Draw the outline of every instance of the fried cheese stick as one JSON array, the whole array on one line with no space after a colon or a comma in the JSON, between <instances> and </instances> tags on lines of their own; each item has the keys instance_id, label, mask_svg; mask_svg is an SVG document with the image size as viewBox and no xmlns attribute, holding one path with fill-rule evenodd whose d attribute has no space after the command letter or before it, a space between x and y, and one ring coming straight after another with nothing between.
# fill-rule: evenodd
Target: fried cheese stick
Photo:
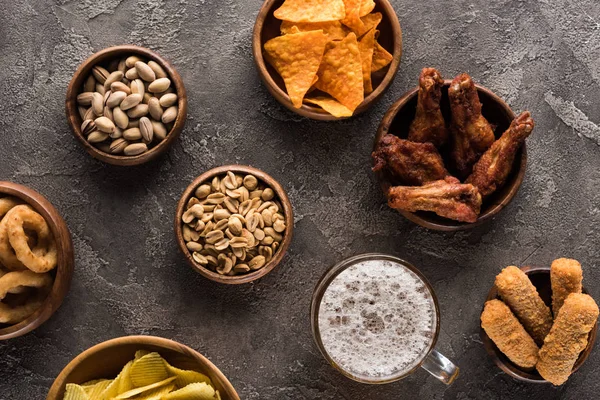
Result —
<instances>
[{"instance_id":1,"label":"fried cheese stick","mask_svg":"<svg viewBox=\"0 0 600 400\"><path fill-rule=\"evenodd\" d=\"M557 386L566 382L580 353L584 350L588 342L588 334L593 327L599 315L599 310L597 304L588 294L572 293L567 297L559 311L558 315L539 353L539 360L536 367L541 376L546 380Z\"/></svg>"},{"instance_id":2,"label":"fried cheese stick","mask_svg":"<svg viewBox=\"0 0 600 400\"><path fill-rule=\"evenodd\" d=\"M495 284L497 289L504 302L509 306L527 331L538 345L542 345L546 336L551 329L553 320L550 309L544 302L539 295L535 287L531 282L525 273L515 266L508 266L496 277Z\"/></svg>"},{"instance_id":3,"label":"fried cheese stick","mask_svg":"<svg viewBox=\"0 0 600 400\"><path fill-rule=\"evenodd\" d=\"M564 258L559 258L561 259L554 260L551 267L552 307L555 318L557 316L559 311L568 295L572 293L581 293L582 289L582 271L581 264L576 260Z\"/></svg>"},{"instance_id":4,"label":"fried cheese stick","mask_svg":"<svg viewBox=\"0 0 600 400\"><path fill-rule=\"evenodd\" d=\"M506 355L514 364L524 369L533 369L538 361L538 349L537 345L505 303L499 300L495 299L486 302L481 317L481 325L486 333L502 353Z\"/></svg>"}]
</instances>

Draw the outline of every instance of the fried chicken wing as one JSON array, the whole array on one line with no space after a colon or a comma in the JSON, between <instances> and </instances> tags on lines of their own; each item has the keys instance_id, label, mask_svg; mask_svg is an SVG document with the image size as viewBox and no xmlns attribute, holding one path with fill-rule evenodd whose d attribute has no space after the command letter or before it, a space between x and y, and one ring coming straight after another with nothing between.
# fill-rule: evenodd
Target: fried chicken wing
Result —
<instances>
[{"instance_id":1,"label":"fried chicken wing","mask_svg":"<svg viewBox=\"0 0 600 400\"><path fill-rule=\"evenodd\" d=\"M505 303L499 300L495 299L486 302L481 317L481 326L489 337L503 354L504 354L516 365L524 369L533 369L538 361L538 355L539 349L534 341Z\"/></svg>"},{"instance_id":2,"label":"fried chicken wing","mask_svg":"<svg viewBox=\"0 0 600 400\"><path fill-rule=\"evenodd\" d=\"M415 117L409 129L408 140L421 143L430 142L438 148L446 143L448 136L447 128L440 108L441 90L444 83L440 73L435 68L424 68L421 72L419 79L419 87L417 104Z\"/></svg>"},{"instance_id":3,"label":"fried chicken wing","mask_svg":"<svg viewBox=\"0 0 600 400\"><path fill-rule=\"evenodd\" d=\"M599 316L599 309L593 298L588 295L579 293L572 293L566 299L561 307L550 332L547 336L539 353L539 360L536 366L537 370L544 379L555 385L560 385L566 382L580 353L587 347L589 334Z\"/></svg>"},{"instance_id":4,"label":"fried chicken wing","mask_svg":"<svg viewBox=\"0 0 600 400\"><path fill-rule=\"evenodd\" d=\"M465 178L470 174L473 166L480 156L484 152L491 146L495 139L492 127L482 114L482 108L474 82L468 74L464 73L455 77L449 88L448 93L452 115L450 130L452 138L452 147L451 152L453 161L460 178Z\"/></svg>"},{"instance_id":5,"label":"fried chicken wing","mask_svg":"<svg viewBox=\"0 0 600 400\"><path fill-rule=\"evenodd\" d=\"M529 112L525 111L514 120L513 120L510 126L499 139L495 141L492 145L477 162L473 168L473 171L466 181L476 186L483 197L489 196L491 194L504 184L512 168L516 153L524 141L531 133L534 127L534 123Z\"/></svg>"},{"instance_id":6,"label":"fried chicken wing","mask_svg":"<svg viewBox=\"0 0 600 400\"><path fill-rule=\"evenodd\" d=\"M481 197L476 188L470 184L461 184L459 180L453 177L449 176L443 180L439 180L420 186L414 187L401 186L391 187L388 191L388 202L389 206L395 209L403 210L413 212L421 210L434 212L440 216L463 222L475 222L479 214L481 205Z\"/></svg>"},{"instance_id":7,"label":"fried chicken wing","mask_svg":"<svg viewBox=\"0 0 600 400\"><path fill-rule=\"evenodd\" d=\"M515 266L510 266L505 268L496 276L495 285L504 302L508 305L523 325L526 330L539 345L543 344L544 339L550 330L553 322L552 315L550 309L544 302L539 295L536 288L522 270Z\"/></svg>"},{"instance_id":8,"label":"fried chicken wing","mask_svg":"<svg viewBox=\"0 0 600 400\"><path fill-rule=\"evenodd\" d=\"M388 134L381 139L376 149L372 154L373 162L373 171L387 173L390 178L400 184L419 186L432 181L442 179L448 175L441 157L436 148L430 143L416 143L406 140L401 139L394 135Z\"/></svg>"}]
</instances>

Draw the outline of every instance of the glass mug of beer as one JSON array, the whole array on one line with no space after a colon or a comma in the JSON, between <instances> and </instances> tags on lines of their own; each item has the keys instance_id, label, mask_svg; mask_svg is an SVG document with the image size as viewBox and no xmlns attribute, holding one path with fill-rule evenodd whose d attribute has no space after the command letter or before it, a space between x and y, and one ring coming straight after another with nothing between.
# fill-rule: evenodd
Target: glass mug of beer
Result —
<instances>
[{"instance_id":1,"label":"glass mug of beer","mask_svg":"<svg viewBox=\"0 0 600 400\"><path fill-rule=\"evenodd\" d=\"M382 254L362 254L342 261L327 271L316 286L311 303L311 322L314 339L321 352L331 365L349 378L362 383L379 384L394 382L411 374L421 367L449 386L459 374L459 368L434 349L439 333L439 306L432 287L423 275L412 265L398 258Z\"/></svg>"}]
</instances>

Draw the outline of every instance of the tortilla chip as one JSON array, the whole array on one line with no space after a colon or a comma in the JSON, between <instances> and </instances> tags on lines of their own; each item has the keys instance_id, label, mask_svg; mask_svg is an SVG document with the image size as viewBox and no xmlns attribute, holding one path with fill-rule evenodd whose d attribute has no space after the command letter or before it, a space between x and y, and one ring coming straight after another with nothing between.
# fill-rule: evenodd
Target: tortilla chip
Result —
<instances>
[{"instance_id":1,"label":"tortilla chip","mask_svg":"<svg viewBox=\"0 0 600 400\"><path fill-rule=\"evenodd\" d=\"M392 61L393 57L390 53L377 42L375 42L373 57L371 70L374 72L379 70L383 68L388 65Z\"/></svg>"},{"instance_id":2,"label":"tortilla chip","mask_svg":"<svg viewBox=\"0 0 600 400\"><path fill-rule=\"evenodd\" d=\"M372 12L375 7L375 4L374 0L362 0L361 6L360 7L359 16L362 17Z\"/></svg>"},{"instance_id":3,"label":"tortilla chip","mask_svg":"<svg viewBox=\"0 0 600 400\"><path fill-rule=\"evenodd\" d=\"M361 56L362 62L363 80L364 86L364 90L365 94L370 94L373 90L371 78L371 69L373 58L375 38L375 29L372 29L364 35L359 42L359 48Z\"/></svg>"},{"instance_id":4,"label":"tortilla chip","mask_svg":"<svg viewBox=\"0 0 600 400\"><path fill-rule=\"evenodd\" d=\"M318 90L328 93L353 112L364 99L363 79L362 70L362 62L355 33L350 33L341 41L333 41L328 43L327 47L317 74L320 79L315 83Z\"/></svg>"},{"instance_id":5,"label":"tortilla chip","mask_svg":"<svg viewBox=\"0 0 600 400\"><path fill-rule=\"evenodd\" d=\"M302 106L302 100L308 90L311 86L321 63L327 42L327 38L321 29L317 31L303 32L281 36L271 39L264 46L266 60L274 67L284 80L286 86L287 92L294 107L299 108Z\"/></svg>"},{"instance_id":6,"label":"tortilla chip","mask_svg":"<svg viewBox=\"0 0 600 400\"><path fill-rule=\"evenodd\" d=\"M314 98L306 98L303 100L307 103L317 105L335 117L339 118L352 116L353 112L333 98L323 96L319 96Z\"/></svg>"},{"instance_id":7,"label":"tortilla chip","mask_svg":"<svg viewBox=\"0 0 600 400\"><path fill-rule=\"evenodd\" d=\"M297 22L318 22L337 21L343 19L345 15L344 0L286 0L274 13L275 18L286 21Z\"/></svg>"},{"instance_id":8,"label":"tortilla chip","mask_svg":"<svg viewBox=\"0 0 600 400\"><path fill-rule=\"evenodd\" d=\"M364 24L360 18L359 14L362 0L343 0L345 7L345 16L341 22L350 28L355 32L360 32L364 30Z\"/></svg>"},{"instance_id":9,"label":"tortilla chip","mask_svg":"<svg viewBox=\"0 0 600 400\"><path fill-rule=\"evenodd\" d=\"M373 13L362 17L361 20L362 21L364 25L364 29L360 32L356 32L358 37L359 37L373 28L375 28L378 26L382 19L382 14L378 12L379 13Z\"/></svg>"},{"instance_id":10,"label":"tortilla chip","mask_svg":"<svg viewBox=\"0 0 600 400\"><path fill-rule=\"evenodd\" d=\"M339 21L322 22L312 23L299 23L286 21L282 21L280 29L282 35L295 32L291 31L294 27L303 32L317 30L322 30L329 40L342 40L347 34L346 30Z\"/></svg>"}]
</instances>

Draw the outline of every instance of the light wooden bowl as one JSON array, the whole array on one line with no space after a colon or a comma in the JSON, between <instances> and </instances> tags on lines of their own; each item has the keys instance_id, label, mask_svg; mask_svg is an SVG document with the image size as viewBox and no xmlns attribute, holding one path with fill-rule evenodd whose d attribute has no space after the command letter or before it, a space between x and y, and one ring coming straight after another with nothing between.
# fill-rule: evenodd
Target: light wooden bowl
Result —
<instances>
[{"instance_id":1,"label":"light wooden bowl","mask_svg":"<svg viewBox=\"0 0 600 400\"><path fill-rule=\"evenodd\" d=\"M523 144L516 155L512 170L503 186L483 201L480 215L475 223L465 223L441 217L432 212L419 211L415 213L401 210L397 211L411 221L426 228L442 231L456 231L470 229L480 225L495 216L511 201L518 191L524 178L527 162L526 142ZM418 93L418 87L406 93L388 109L379 126L375 139L373 150L375 150L380 140L388 133L393 134L403 139L407 139L409 127L415 116ZM482 113L491 124L496 126L494 132L496 139L500 137L515 118L515 114L511 109L501 98L485 87L475 84L482 106ZM441 108L446 120L450 120L449 102L447 93L452 80L446 80L442 90ZM382 174L377 174L383 190L391 185Z\"/></svg>"},{"instance_id":2,"label":"light wooden bowl","mask_svg":"<svg viewBox=\"0 0 600 400\"><path fill-rule=\"evenodd\" d=\"M66 114L68 122L75 136L91 156L109 164L121 166L130 166L142 164L150 161L165 153L178 137L183 129L187 116L187 94L181 77L170 63L153 51L142 47L131 45L121 45L104 49L94 54L82 63L76 71L68 86L66 97ZM77 96L81 91L84 83L95 65L106 63L117 58L121 58L130 55L138 55L157 63L168 73L178 97L178 106L179 112L172 128L164 140L146 152L135 156L115 155L104 152L87 142L81 131L82 120L79 114L77 106Z\"/></svg>"},{"instance_id":3,"label":"light wooden bowl","mask_svg":"<svg viewBox=\"0 0 600 400\"><path fill-rule=\"evenodd\" d=\"M480 336L486 350L496 365L506 373L516 379L531 383L550 383L542 378L537 371L527 371L523 370L511 362L495 345L482 328L480 330ZM525 266L520 268L528 276L532 283L536 288L540 296L549 307L551 307L552 301L552 294L550 278L550 267L537 267ZM595 343L598 325L597 321L589 335L588 340L588 344L579 356L573 368L573 373L579 369L585 362L591 353ZM486 301L497 299L501 299L494 285L488 294ZM582 292L587 293L584 287Z\"/></svg>"},{"instance_id":4,"label":"light wooden bowl","mask_svg":"<svg viewBox=\"0 0 600 400\"><path fill-rule=\"evenodd\" d=\"M104 378L109 379L114 379L129 361L134 359L135 352L139 350L145 350L158 353L173 366L181 369L194 370L210 377L214 386L219 390L222 400L240 400L239 396L229 381L215 365L202 355L189 347L171 340L152 336L127 336L113 339L93 346L76 357L66 366L55 380L47 396L46 400L63 400L67 383L81 384L91 380Z\"/></svg>"},{"instance_id":5,"label":"light wooden bowl","mask_svg":"<svg viewBox=\"0 0 600 400\"><path fill-rule=\"evenodd\" d=\"M280 35L280 29L281 21L275 18L273 14L282 4L284 0L266 0L259 12L254 26L253 37L253 50L254 60L260 76L270 93L282 104L290 110L302 116L316 120L333 121L343 119L334 116L326 112L319 107L304 104L301 108L295 108L287 94L283 80L275 70L265 60L263 54L263 45L269 40ZM376 0L376 6L373 12L382 12L383 18L377 28L380 32L378 41L393 57L392 62L386 67L372 74L373 84L373 92L369 94L354 112L354 116L364 112L377 102L391 84L398 70L402 54L402 32L398 18L389 0Z\"/></svg>"},{"instance_id":6,"label":"light wooden bowl","mask_svg":"<svg viewBox=\"0 0 600 400\"><path fill-rule=\"evenodd\" d=\"M292 241L294 223L292 205L284 189L276 180L266 173L258 169L249 166L237 165L226 165L209 170L198 177L186 188L178 204L174 222L174 229L180 251L183 253L189 265L195 270L207 278L216 282L228 284L238 284L247 283L258 279L264 276L273 270L282 260ZM186 247L182 232L182 217L189 199L193 196L197 187L206 182L211 182L214 177L224 175L229 171L241 174L251 174L264 183L274 191L282 206L286 224L286 229L283 234L283 239L279 247L271 260L261 269L242 275L228 276L219 274L197 263L193 260L191 252Z\"/></svg>"},{"instance_id":7,"label":"light wooden bowl","mask_svg":"<svg viewBox=\"0 0 600 400\"><path fill-rule=\"evenodd\" d=\"M19 323L12 325L0 324L0 341L21 336L32 331L49 319L60 306L69 289L73 273L74 261L73 245L70 233L64 221L57 210L42 195L27 187L15 183L0 181L0 197L9 196L17 197L35 209L46 221L56 241L58 265L52 272L55 276L53 285L50 292L41 307L31 316Z\"/></svg>"}]
</instances>

